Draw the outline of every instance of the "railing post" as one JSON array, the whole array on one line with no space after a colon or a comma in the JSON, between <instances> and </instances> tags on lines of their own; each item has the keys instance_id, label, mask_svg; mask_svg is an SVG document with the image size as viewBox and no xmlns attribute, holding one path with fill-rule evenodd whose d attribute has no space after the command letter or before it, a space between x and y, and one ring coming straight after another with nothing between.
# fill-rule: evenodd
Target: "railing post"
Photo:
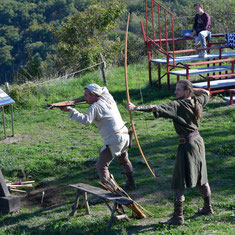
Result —
<instances>
[{"instance_id":1,"label":"railing post","mask_svg":"<svg viewBox=\"0 0 235 235\"><path fill-rule=\"evenodd\" d=\"M148 53L147 51L148 55L148 59L149 71L149 84L151 87L152 83L151 68L151 51L149 47L151 46L148 46Z\"/></svg>"},{"instance_id":2,"label":"railing post","mask_svg":"<svg viewBox=\"0 0 235 235\"><path fill-rule=\"evenodd\" d=\"M152 27L153 31L152 29L153 33L153 40L155 40L155 31L154 22L154 18L153 5L153 0L151 1L152 13Z\"/></svg>"},{"instance_id":3,"label":"railing post","mask_svg":"<svg viewBox=\"0 0 235 235\"><path fill-rule=\"evenodd\" d=\"M158 4L158 17L159 31L159 37L160 43L160 47L162 47L161 34L161 26L160 13L160 7Z\"/></svg>"}]
</instances>

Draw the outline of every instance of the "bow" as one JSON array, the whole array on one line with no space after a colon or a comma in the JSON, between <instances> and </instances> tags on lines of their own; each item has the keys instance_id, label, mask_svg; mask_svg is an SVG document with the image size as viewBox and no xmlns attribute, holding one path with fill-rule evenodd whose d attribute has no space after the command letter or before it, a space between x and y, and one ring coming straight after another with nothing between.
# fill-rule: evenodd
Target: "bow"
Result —
<instances>
[{"instance_id":1,"label":"bow","mask_svg":"<svg viewBox=\"0 0 235 235\"><path fill-rule=\"evenodd\" d=\"M128 85L127 70L127 48L128 30L130 18L130 14L129 12L128 17L126 29L125 47L125 82L126 90L127 102L130 103L130 98ZM139 142L136 132L134 124L132 117L131 111L129 111L129 115L132 128L134 135L136 141L140 152L148 168L154 177L156 178L155 174L154 173L150 167L145 157Z\"/></svg>"}]
</instances>

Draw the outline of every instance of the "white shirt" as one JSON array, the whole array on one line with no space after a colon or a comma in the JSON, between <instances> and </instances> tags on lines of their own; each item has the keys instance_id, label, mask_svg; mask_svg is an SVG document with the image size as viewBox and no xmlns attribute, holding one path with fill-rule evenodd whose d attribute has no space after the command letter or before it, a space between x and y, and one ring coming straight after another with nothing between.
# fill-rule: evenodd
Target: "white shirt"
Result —
<instances>
[{"instance_id":1,"label":"white shirt","mask_svg":"<svg viewBox=\"0 0 235 235\"><path fill-rule=\"evenodd\" d=\"M127 133L128 131L122 118L115 102L107 103L105 99L102 96L98 101L92 104L86 114L80 113L75 109L71 109L69 114L69 118L77 121L85 125L89 125L94 121L101 136L104 140L104 145L101 149L102 152L108 145L111 152L115 157L126 151L128 147L129 143L129 136Z\"/></svg>"}]
</instances>

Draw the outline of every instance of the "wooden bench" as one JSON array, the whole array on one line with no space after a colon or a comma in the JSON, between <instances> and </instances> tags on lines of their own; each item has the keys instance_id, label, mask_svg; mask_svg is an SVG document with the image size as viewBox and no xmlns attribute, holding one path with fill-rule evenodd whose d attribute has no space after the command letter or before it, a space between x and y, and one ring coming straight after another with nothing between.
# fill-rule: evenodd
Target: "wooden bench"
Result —
<instances>
[{"instance_id":1,"label":"wooden bench","mask_svg":"<svg viewBox=\"0 0 235 235\"><path fill-rule=\"evenodd\" d=\"M129 199L126 197L117 195L112 193L108 191L97 187L82 183L77 183L79 184L74 184L68 185L71 187L77 189L75 202L71 214L70 212L70 216L75 216L76 211L78 208L79 200L79 196L83 194L84 200L84 205L86 209L86 213L90 215L90 210L88 200L87 193L89 193L98 197L102 199L110 211L111 212L111 216L106 230L110 230L113 221L116 219L120 220L121 219L128 219L127 215L124 212L122 205L128 205L133 203L133 200ZM113 207L111 208L108 203L109 201L113 202ZM116 211L119 215L115 215ZM121 208L122 212L120 210Z\"/></svg>"},{"instance_id":2,"label":"wooden bench","mask_svg":"<svg viewBox=\"0 0 235 235\"><path fill-rule=\"evenodd\" d=\"M235 86L235 79L225 79L223 80L215 80L210 82L210 87L211 89L215 89L219 88ZM199 88L208 89L208 85L207 81L205 82L203 82L193 83L193 87ZM214 91L210 91L213 93L213 92L215 93Z\"/></svg>"},{"instance_id":3,"label":"wooden bench","mask_svg":"<svg viewBox=\"0 0 235 235\"><path fill-rule=\"evenodd\" d=\"M170 74L173 74L177 76L177 79L178 81L180 76L185 76L186 78L191 75L197 75L213 73L218 72L224 72L228 71L232 69L232 66L228 65L224 65L222 66L215 66L199 68L195 68L186 70L187 69L182 70L178 70L170 72Z\"/></svg>"},{"instance_id":4,"label":"wooden bench","mask_svg":"<svg viewBox=\"0 0 235 235\"><path fill-rule=\"evenodd\" d=\"M175 57L175 63L183 63L193 61L205 60L210 59L219 59L219 53L209 53L206 58L199 58L198 55L194 55L182 56ZM235 57L235 52L224 52L221 54L221 58L234 57ZM156 63L163 64L167 64L167 59L165 58L161 58L163 59L152 59L151 62ZM169 58L169 63L173 64L173 59Z\"/></svg>"},{"instance_id":5,"label":"wooden bench","mask_svg":"<svg viewBox=\"0 0 235 235\"><path fill-rule=\"evenodd\" d=\"M212 81L211 80L209 84L208 82L209 80L206 82L193 83L193 87L200 88L202 88L206 89L210 92L210 96L215 93L219 93L228 91L230 95L229 97L225 97L225 99L230 101L230 104L233 104L233 93L235 93L235 89L228 89L228 87L232 87L235 86L235 78L231 78L233 79L216 80ZM211 89L218 89L212 91ZM222 78L222 75L221 76Z\"/></svg>"},{"instance_id":6,"label":"wooden bench","mask_svg":"<svg viewBox=\"0 0 235 235\"><path fill-rule=\"evenodd\" d=\"M213 72L213 73L217 72L226 71L231 70L233 74L234 72L234 62L235 58L231 58L227 59L223 59L206 61L195 62L186 64L183 66L174 66L177 68L184 68L183 70L173 71L169 73L177 75L177 81L179 80L179 76L185 76L189 81L189 76L192 75L197 74L201 75L203 73L208 73L208 74ZM198 68L190 69L191 66L196 66L205 65L209 66L210 65L213 64L214 66L203 68ZM222 65L220 64L225 62L231 62L231 66L226 65ZM215 66L215 64L219 64L219 66ZM224 69L224 68L228 68L225 70Z\"/></svg>"},{"instance_id":7,"label":"wooden bench","mask_svg":"<svg viewBox=\"0 0 235 235\"><path fill-rule=\"evenodd\" d=\"M167 75L167 79L168 89L170 88L170 80L169 82L170 77L169 74L173 74L175 73L170 71L173 70L173 66L172 68L173 62L175 61L176 65L182 64L180 65L182 65L188 62L197 61L201 61L217 59L219 60L225 58L223 59L230 57L235 57L235 52L223 52L221 53L208 53L206 58L199 58L198 55L193 55L181 56L175 57L174 61L172 58L171 58L151 59L150 62L150 67L149 72L151 76L151 63L157 63L158 67L158 84L159 90L161 87L161 79L166 75ZM161 64L166 64L169 68L167 68L167 72L162 75L161 74ZM182 74L176 71L175 75L183 76L187 76L186 72ZM200 69L198 73L195 74L200 74ZM213 73L211 72L214 72L210 70L209 72ZM214 63L212 62L211 62L212 64ZM172 67L171 70L170 67ZM184 67L183 67L184 69L186 68ZM222 70L225 71L227 70ZM190 71L193 72L195 71ZM220 72L222 71L217 71Z\"/></svg>"},{"instance_id":8,"label":"wooden bench","mask_svg":"<svg viewBox=\"0 0 235 235\"><path fill-rule=\"evenodd\" d=\"M212 80L220 79L224 78L228 79L226 78L235 78L235 73L229 73L225 74L221 74L213 75L209 75L207 78L207 88L210 93L210 97L212 94L213 93L217 93L212 91L211 92L211 88L210 84Z\"/></svg>"}]
</instances>

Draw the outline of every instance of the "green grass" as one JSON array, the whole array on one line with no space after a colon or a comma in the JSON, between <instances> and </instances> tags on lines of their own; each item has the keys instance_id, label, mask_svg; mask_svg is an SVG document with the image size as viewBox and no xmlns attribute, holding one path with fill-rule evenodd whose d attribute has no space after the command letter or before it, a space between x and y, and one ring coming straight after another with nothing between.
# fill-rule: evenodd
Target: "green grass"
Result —
<instances>
[{"instance_id":1,"label":"green grass","mask_svg":"<svg viewBox=\"0 0 235 235\"><path fill-rule=\"evenodd\" d=\"M17 214L0 216L0 234L104 234L109 219L110 213L104 204L91 206L91 215L87 216L83 208L74 219L69 216L76 192L67 185L71 183L85 182L92 185L98 186L98 178L93 160L97 158L100 149L103 143L94 125L84 126L68 119L68 114L58 110L46 110L41 108L46 104L44 100L48 99L50 103L58 101L67 100L83 96L83 88L90 83L97 83L102 85L102 79L99 72L94 72L66 81L59 81L42 85L29 84L26 88L15 87L11 94L17 102L14 106L15 124L15 138L7 138L8 143L1 135L0 150L1 154L0 166L5 178L13 181L19 178L26 180L32 179L36 181L34 185L39 190L42 184L45 188L45 198L42 205L40 204L41 196L33 197L32 192L28 192L28 196L22 199L22 210ZM216 214L212 216L193 217L195 211L202 205L202 201L196 189L188 189L185 193L186 200L184 204L185 225L180 227L163 225L158 223L170 216L173 210L173 194L170 188L172 174L177 145L177 139L172 122L166 119L155 119L150 113L134 113L133 117L140 142L144 153L150 165L155 171L158 176L155 180L143 162L135 142L133 148L128 152L135 170L135 176L138 188L130 193L135 200L153 213L156 217L139 220L116 222L108 234L231 234L234 229L234 195L235 113L234 106L229 106L219 95L212 98L203 113L203 119L201 123L200 132L205 141L206 149L209 180L212 191L213 206ZM154 70L154 84L150 87L148 83L148 70L145 61L143 65L132 65L128 67L129 86L131 101L137 104L157 104L167 102L175 98L173 88L169 92L166 88L166 82L163 78L163 88L159 91L156 84L157 71ZM108 88L116 100L124 121L129 122L129 115L125 108L126 94L123 68L112 68L107 71ZM109 167L117 182L121 184L125 178L116 158ZM10 112L6 108L7 134L11 135ZM85 104L79 104L75 107L82 112L86 112L89 106ZM130 210L126 209L126 213L130 214ZM171 83L175 83L175 77Z\"/></svg>"}]
</instances>

